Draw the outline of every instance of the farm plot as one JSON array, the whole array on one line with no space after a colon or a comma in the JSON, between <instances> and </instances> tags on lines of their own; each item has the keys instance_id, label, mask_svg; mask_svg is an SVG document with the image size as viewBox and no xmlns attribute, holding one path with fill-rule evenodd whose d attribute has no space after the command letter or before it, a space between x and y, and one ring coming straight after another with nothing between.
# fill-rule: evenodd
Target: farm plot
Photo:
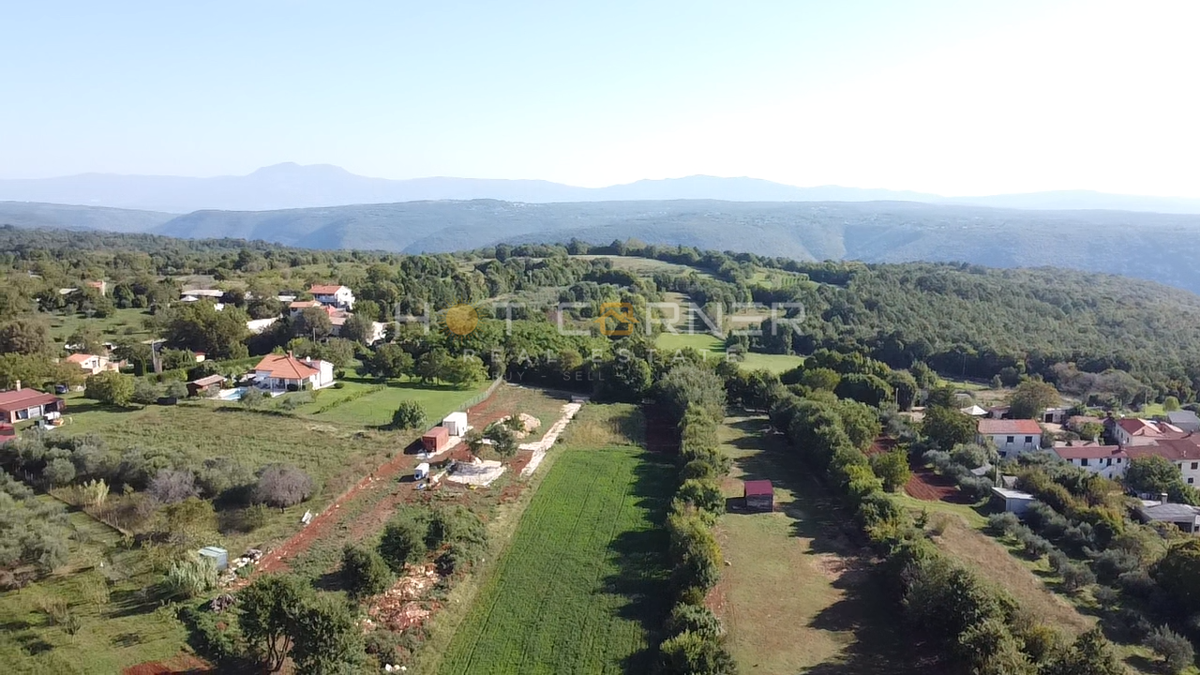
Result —
<instances>
[{"instance_id":1,"label":"farm plot","mask_svg":"<svg viewBox=\"0 0 1200 675\"><path fill-rule=\"evenodd\" d=\"M667 594L664 555L667 543L661 523L672 484L672 466L662 458L632 447L612 447L599 450L565 449L531 501L505 554L477 597L445 653L439 673L492 673L649 672L649 631L662 622Z\"/></svg>"},{"instance_id":2,"label":"farm plot","mask_svg":"<svg viewBox=\"0 0 1200 675\"><path fill-rule=\"evenodd\" d=\"M313 414L313 419L335 423L355 425L369 427L378 427L390 424L394 412L402 401L414 400L421 404L430 423L435 422L456 409L459 405L484 391L491 382L484 382L469 389L427 386L414 383L393 383L382 389L373 391ZM323 398L324 391L312 407L318 412L326 402Z\"/></svg>"},{"instance_id":3,"label":"farm plot","mask_svg":"<svg viewBox=\"0 0 1200 675\"><path fill-rule=\"evenodd\" d=\"M707 333L691 334L681 333L675 334L663 332L656 338L656 347L662 352L670 352L666 354L660 354L660 358L670 358L676 350L691 348L701 352L711 359L725 358L726 353L723 341ZM795 355L754 353L746 353L740 364L741 368L749 370L763 369L779 374L803 364L803 357Z\"/></svg>"}]
</instances>

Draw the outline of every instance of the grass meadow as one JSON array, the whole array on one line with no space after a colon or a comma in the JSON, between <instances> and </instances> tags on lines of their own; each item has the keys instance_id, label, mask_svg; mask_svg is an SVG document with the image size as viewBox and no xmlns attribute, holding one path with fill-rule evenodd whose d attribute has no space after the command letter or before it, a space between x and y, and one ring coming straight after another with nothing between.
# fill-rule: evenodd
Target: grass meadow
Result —
<instances>
[{"instance_id":1,"label":"grass meadow","mask_svg":"<svg viewBox=\"0 0 1200 675\"><path fill-rule=\"evenodd\" d=\"M725 349L723 341L707 333L692 334L663 332L656 338L656 345L660 351L671 352L667 354L660 354L660 358L669 358L675 350L691 348L701 352L708 352L709 358L725 358ZM740 363L741 368L752 370L764 369L779 374L803 364L803 357L794 355L766 354L748 352Z\"/></svg>"},{"instance_id":2,"label":"grass meadow","mask_svg":"<svg viewBox=\"0 0 1200 675\"><path fill-rule=\"evenodd\" d=\"M665 458L628 445L588 448L575 444L586 438L619 438L635 417L623 406L588 406L583 410L611 408L615 415L608 422L595 415L584 418L583 434L565 442L529 504L504 552L482 585L439 662L438 673L488 673L649 672L653 633L669 608L665 565L666 535L661 526L674 481L674 466Z\"/></svg>"}]
</instances>

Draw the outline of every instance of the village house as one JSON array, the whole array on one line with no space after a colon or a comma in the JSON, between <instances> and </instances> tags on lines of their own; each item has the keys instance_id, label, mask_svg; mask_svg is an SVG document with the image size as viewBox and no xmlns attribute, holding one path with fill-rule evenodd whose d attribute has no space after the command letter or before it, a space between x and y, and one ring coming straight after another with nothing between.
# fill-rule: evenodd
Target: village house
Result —
<instances>
[{"instance_id":1,"label":"village house","mask_svg":"<svg viewBox=\"0 0 1200 675\"><path fill-rule=\"evenodd\" d=\"M309 290L315 300L323 304L347 310L352 310L355 299L352 291L348 287L340 285L312 285Z\"/></svg>"},{"instance_id":2,"label":"village house","mask_svg":"<svg viewBox=\"0 0 1200 675\"><path fill-rule=\"evenodd\" d=\"M85 282L86 286L97 290L101 296L105 296L107 293L107 282L103 280L95 281L97 280L90 280Z\"/></svg>"},{"instance_id":3,"label":"village house","mask_svg":"<svg viewBox=\"0 0 1200 675\"><path fill-rule=\"evenodd\" d=\"M977 443L986 444L989 440L993 443L1002 457L1007 457L1030 451L1036 451L1041 449L1041 435L1042 431L1037 421L1027 419L1017 420L995 419L979 419L977 425Z\"/></svg>"},{"instance_id":4,"label":"village house","mask_svg":"<svg viewBox=\"0 0 1200 675\"><path fill-rule=\"evenodd\" d=\"M1129 456L1120 446L1112 445L1102 445L1092 442L1082 442L1056 444L1051 450L1063 460L1075 466L1111 479L1123 476L1128 466Z\"/></svg>"},{"instance_id":5,"label":"village house","mask_svg":"<svg viewBox=\"0 0 1200 675\"><path fill-rule=\"evenodd\" d=\"M330 362L308 358L299 359L290 354L268 354L253 369L256 386L274 394L305 389L319 389L330 386L334 383L333 366Z\"/></svg>"},{"instance_id":6,"label":"village house","mask_svg":"<svg viewBox=\"0 0 1200 675\"><path fill-rule=\"evenodd\" d=\"M1153 455L1161 456L1176 465L1188 485L1200 485L1200 439L1199 435L1180 438L1158 438L1153 445L1136 445L1124 447L1126 454L1132 459Z\"/></svg>"},{"instance_id":7,"label":"village house","mask_svg":"<svg viewBox=\"0 0 1200 675\"><path fill-rule=\"evenodd\" d=\"M1140 445L1152 445L1160 439L1169 438L1180 438L1188 434L1180 428L1164 422L1138 418L1121 418L1112 426L1111 431L1118 444L1123 446Z\"/></svg>"},{"instance_id":8,"label":"village house","mask_svg":"<svg viewBox=\"0 0 1200 675\"><path fill-rule=\"evenodd\" d=\"M87 374L92 375L107 371L119 371L119 363L110 360L104 356L82 353L75 353L65 358L66 362L77 365Z\"/></svg>"},{"instance_id":9,"label":"village house","mask_svg":"<svg viewBox=\"0 0 1200 675\"><path fill-rule=\"evenodd\" d=\"M294 301L288 304L289 316L293 319L305 310L312 308L320 308L324 306L321 303L315 300L310 300L308 301Z\"/></svg>"},{"instance_id":10,"label":"village house","mask_svg":"<svg viewBox=\"0 0 1200 675\"><path fill-rule=\"evenodd\" d=\"M45 393L32 389L22 388L19 380L13 390L0 392L0 422L5 422L9 424L46 417L58 417L65 409L65 403L62 399L54 395Z\"/></svg>"}]
</instances>

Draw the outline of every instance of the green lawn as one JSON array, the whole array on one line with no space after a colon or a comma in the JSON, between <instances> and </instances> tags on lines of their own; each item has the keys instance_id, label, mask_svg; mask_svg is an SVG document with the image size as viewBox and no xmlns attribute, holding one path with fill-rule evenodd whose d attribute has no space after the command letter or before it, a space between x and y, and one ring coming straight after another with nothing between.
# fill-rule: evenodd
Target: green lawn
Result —
<instances>
[{"instance_id":1,"label":"green lawn","mask_svg":"<svg viewBox=\"0 0 1200 675\"><path fill-rule=\"evenodd\" d=\"M447 386L433 386L402 382L392 382L380 390L375 391L376 385L349 381L343 390L326 390L321 392L314 403L296 411L301 413L311 410L312 418L316 420L367 427L385 426L391 423L393 413L402 401L415 400L424 408L428 423L434 423L486 389L492 382L486 381L468 389L463 389ZM329 408L328 404L337 400L338 395L348 390L352 393L341 396L344 402ZM351 400L344 400L352 395L360 396Z\"/></svg>"},{"instance_id":2,"label":"green lawn","mask_svg":"<svg viewBox=\"0 0 1200 675\"><path fill-rule=\"evenodd\" d=\"M661 358L669 358L675 350L690 348L707 354L709 358L725 358L724 343L718 338L706 333L692 334L663 332L657 337L656 342ZM777 374L795 368L803 363L803 357L793 355L750 353L746 354L744 360L740 363L741 367L751 370L765 369Z\"/></svg>"},{"instance_id":3,"label":"green lawn","mask_svg":"<svg viewBox=\"0 0 1200 675\"><path fill-rule=\"evenodd\" d=\"M667 541L661 524L674 482L674 467L665 459L628 446L590 450L574 448L563 450L535 494L501 560L480 591L444 655L439 673L589 673L650 672L651 632L658 628L668 607L664 557Z\"/></svg>"}]
</instances>

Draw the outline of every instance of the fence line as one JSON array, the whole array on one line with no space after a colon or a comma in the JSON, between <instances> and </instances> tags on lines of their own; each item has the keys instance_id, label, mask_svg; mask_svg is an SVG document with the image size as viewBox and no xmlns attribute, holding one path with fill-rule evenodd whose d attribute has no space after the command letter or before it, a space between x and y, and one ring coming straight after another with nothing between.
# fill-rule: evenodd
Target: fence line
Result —
<instances>
[{"instance_id":1,"label":"fence line","mask_svg":"<svg viewBox=\"0 0 1200 675\"><path fill-rule=\"evenodd\" d=\"M486 390L456 408L457 411L465 411L469 408L474 406L491 396L494 392L504 381L502 377L497 377Z\"/></svg>"}]
</instances>

